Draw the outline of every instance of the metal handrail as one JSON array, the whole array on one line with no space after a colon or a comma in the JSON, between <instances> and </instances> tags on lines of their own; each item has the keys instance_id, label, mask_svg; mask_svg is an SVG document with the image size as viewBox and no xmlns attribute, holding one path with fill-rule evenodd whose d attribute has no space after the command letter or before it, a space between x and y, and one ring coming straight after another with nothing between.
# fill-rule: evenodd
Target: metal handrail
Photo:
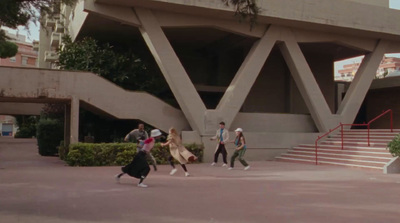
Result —
<instances>
[{"instance_id":1,"label":"metal handrail","mask_svg":"<svg viewBox=\"0 0 400 223\"><path fill-rule=\"evenodd\" d=\"M340 127L341 129L341 149L343 150L344 148L343 143L344 145L343 128L345 126L367 126L368 130L367 131L367 136L368 146L370 146L370 124L380 118L386 114L390 112L390 120L391 132L393 132L393 113L392 109L388 109L381 114L376 117L367 123L361 124L344 124L340 123L338 126L333 129L330 129L328 132L321 136L318 136L318 137L315 142L315 153L316 165L318 165L318 141L322 138L328 135Z\"/></svg>"},{"instance_id":2,"label":"metal handrail","mask_svg":"<svg viewBox=\"0 0 400 223\"><path fill-rule=\"evenodd\" d=\"M318 165L317 161L318 159L317 151L318 145L319 144L317 144L320 139L328 135L343 125L342 124L341 122L338 126L333 129L330 129L329 132L328 132L321 136L318 136L318 137L315 142L315 153L316 161L316 165Z\"/></svg>"}]
</instances>

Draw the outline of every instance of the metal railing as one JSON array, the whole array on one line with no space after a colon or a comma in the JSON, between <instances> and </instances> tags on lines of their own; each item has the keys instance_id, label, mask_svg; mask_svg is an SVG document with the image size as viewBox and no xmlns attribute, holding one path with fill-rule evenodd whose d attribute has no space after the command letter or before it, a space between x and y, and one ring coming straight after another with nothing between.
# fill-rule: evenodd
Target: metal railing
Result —
<instances>
[{"instance_id":1,"label":"metal railing","mask_svg":"<svg viewBox=\"0 0 400 223\"><path fill-rule=\"evenodd\" d=\"M343 151L344 145L344 139L343 134L344 126L350 126L350 128L353 126L366 126L367 128L367 142L369 147L370 145L370 127L371 123L375 121L385 115L389 113L390 113L390 128L392 133L393 131L393 111L390 109L388 109L367 123L361 124L344 124L340 123L338 126L333 129L330 129L328 132L321 136L318 136L318 137L315 142L315 157L316 165L318 165L318 141L323 138L327 136L331 133L335 131L339 128L340 128L341 136L341 148Z\"/></svg>"}]
</instances>

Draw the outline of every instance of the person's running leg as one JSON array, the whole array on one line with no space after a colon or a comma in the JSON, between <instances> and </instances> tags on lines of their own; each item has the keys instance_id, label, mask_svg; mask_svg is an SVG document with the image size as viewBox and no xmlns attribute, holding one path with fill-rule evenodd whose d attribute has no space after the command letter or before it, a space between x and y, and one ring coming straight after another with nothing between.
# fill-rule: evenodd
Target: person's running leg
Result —
<instances>
[{"instance_id":1,"label":"person's running leg","mask_svg":"<svg viewBox=\"0 0 400 223\"><path fill-rule=\"evenodd\" d=\"M146 155L146 159L151 163L154 169L154 171L157 171L157 167L156 164L157 166L156 159L152 155L151 153L147 153Z\"/></svg>"},{"instance_id":2,"label":"person's running leg","mask_svg":"<svg viewBox=\"0 0 400 223\"><path fill-rule=\"evenodd\" d=\"M187 171L187 169L185 164L181 164L181 166L186 173Z\"/></svg>"},{"instance_id":3,"label":"person's running leg","mask_svg":"<svg viewBox=\"0 0 400 223\"><path fill-rule=\"evenodd\" d=\"M221 151L223 158L224 165L222 166L226 166L227 164L227 151L224 144L221 144Z\"/></svg>"},{"instance_id":4,"label":"person's running leg","mask_svg":"<svg viewBox=\"0 0 400 223\"><path fill-rule=\"evenodd\" d=\"M249 166L248 164L244 159L245 149L241 149L241 151L240 149L238 153L239 157L240 158L238 158L242 165L246 167Z\"/></svg>"},{"instance_id":5,"label":"person's running leg","mask_svg":"<svg viewBox=\"0 0 400 223\"><path fill-rule=\"evenodd\" d=\"M121 172L123 173L118 174L114 176L116 181L119 183L120 182L120 178L126 173Z\"/></svg>"},{"instance_id":6,"label":"person's running leg","mask_svg":"<svg viewBox=\"0 0 400 223\"><path fill-rule=\"evenodd\" d=\"M147 185L143 184L144 179L145 179L150 171L150 168L148 167L146 168L141 171L141 175L140 180L138 186L139 187L148 187Z\"/></svg>"},{"instance_id":7,"label":"person's running leg","mask_svg":"<svg viewBox=\"0 0 400 223\"><path fill-rule=\"evenodd\" d=\"M238 155L239 157L239 154L237 150L235 150L235 151L231 158L230 168L234 168L234 162L237 157Z\"/></svg>"},{"instance_id":8,"label":"person's running leg","mask_svg":"<svg viewBox=\"0 0 400 223\"><path fill-rule=\"evenodd\" d=\"M174 175L176 173L177 169L175 168L174 161L172 156L169 156L168 161L172 168L174 168L170 171L170 175Z\"/></svg>"},{"instance_id":9,"label":"person's running leg","mask_svg":"<svg viewBox=\"0 0 400 223\"><path fill-rule=\"evenodd\" d=\"M168 157L168 161L170 165L174 170L175 168L175 166L173 162L173 158L174 157L170 156Z\"/></svg>"},{"instance_id":10,"label":"person's running leg","mask_svg":"<svg viewBox=\"0 0 400 223\"><path fill-rule=\"evenodd\" d=\"M215 150L214 159L214 163L212 164L216 164L218 161L219 154L221 153L221 145L223 144L219 144L219 145L216 151Z\"/></svg>"},{"instance_id":11,"label":"person's running leg","mask_svg":"<svg viewBox=\"0 0 400 223\"><path fill-rule=\"evenodd\" d=\"M181 166L185 172L185 176L187 177L191 175L188 173L188 172L185 164L181 164Z\"/></svg>"}]
</instances>

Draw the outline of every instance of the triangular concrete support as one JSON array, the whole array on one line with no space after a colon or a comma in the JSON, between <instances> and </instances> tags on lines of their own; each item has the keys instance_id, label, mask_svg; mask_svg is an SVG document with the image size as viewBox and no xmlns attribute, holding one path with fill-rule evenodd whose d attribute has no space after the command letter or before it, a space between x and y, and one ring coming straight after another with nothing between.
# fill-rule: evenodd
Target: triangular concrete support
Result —
<instances>
[{"instance_id":1,"label":"triangular concrete support","mask_svg":"<svg viewBox=\"0 0 400 223\"><path fill-rule=\"evenodd\" d=\"M376 72L388 47L388 42L384 41L379 41L375 49L372 53L367 54L363 60L362 63L357 72L344 99L340 105L337 114L342 115L342 123L353 123L354 120L368 91L369 88L376 74Z\"/></svg>"},{"instance_id":2,"label":"triangular concrete support","mask_svg":"<svg viewBox=\"0 0 400 223\"><path fill-rule=\"evenodd\" d=\"M276 41L280 30L271 25L262 38L256 42L254 44L232 81L221 100L217 107L218 113L223 114L224 120L226 122L228 129L232 122L239 111L256 80L270 53L274 46Z\"/></svg>"},{"instance_id":3,"label":"triangular concrete support","mask_svg":"<svg viewBox=\"0 0 400 223\"><path fill-rule=\"evenodd\" d=\"M141 8L135 8L136 13L142 25L140 30L145 41L155 59L167 82L192 128L200 133L204 132L204 117L206 108L184 68L158 22L156 18L150 10Z\"/></svg>"},{"instance_id":4,"label":"triangular concrete support","mask_svg":"<svg viewBox=\"0 0 400 223\"><path fill-rule=\"evenodd\" d=\"M326 132L330 127L330 122L334 119L326 101L306 60L292 32L288 29L284 29L282 33L282 37L284 41L280 46L281 51L284 58L286 62L300 92L306 104L317 127L320 132Z\"/></svg>"}]
</instances>

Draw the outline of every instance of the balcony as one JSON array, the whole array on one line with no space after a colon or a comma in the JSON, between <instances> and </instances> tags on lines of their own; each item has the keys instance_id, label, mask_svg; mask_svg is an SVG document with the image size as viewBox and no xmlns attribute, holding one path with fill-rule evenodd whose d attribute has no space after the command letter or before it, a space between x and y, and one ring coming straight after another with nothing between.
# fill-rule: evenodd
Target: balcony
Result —
<instances>
[{"instance_id":1,"label":"balcony","mask_svg":"<svg viewBox=\"0 0 400 223\"><path fill-rule=\"evenodd\" d=\"M55 27L54 26L56 22L56 20L52 18L46 18L45 26L49 28Z\"/></svg>"},{"instance_id":2,"label":"balcony","mask_svg":"<svg viewBox=\"0 0 400 223\"><path fill-rule=\"evenodd\" d=\"M54 51L45 51L45 56L44 58L45 62L49 62L53 63L57 61L58 59L58 54Z\"/></svg>"},{"instance_id":3,"label":"balcony","mask_svg":"<svg viewBox=\"0 0 400 223\"><path fill-rule=\"evenodd\" d=\"M51 17L47 15L46 17L45 26L49 28L54 28L54 25L55 27L57 21L60 17L60 15L55 15L52 17Z\"/></svg>"},{"instance_id":4,"label":"balcony","mask_svg":"<svg viewBox=\"0 0 400 223\"><path fill-rule=\"evenodd\" d=\"M32 46L34 51L39 51L39 41L33 41Z\"/></svg>"},{"instance_id":5,"label":"balcony","mask_svg":"<svg viewBox=\"0 0 400 223\"><path fill-rule=\"evenodd\" d=\"M64 27L65 29L63 22L61 21L57 21L55 25L55 32L60 33L64 33Z\"/></svg>"},{"instance_id":6,"label":"balcony","mask_svg":"<svg viewBox=\"0 0 400 223\"><path fill-rule=\"evenodd\" d=\"M52 47L58 47L61 43L62 37L62 33L54 32L53 32L51 36L51 38L50 43Z\"/></svg>"}]
</instances>

